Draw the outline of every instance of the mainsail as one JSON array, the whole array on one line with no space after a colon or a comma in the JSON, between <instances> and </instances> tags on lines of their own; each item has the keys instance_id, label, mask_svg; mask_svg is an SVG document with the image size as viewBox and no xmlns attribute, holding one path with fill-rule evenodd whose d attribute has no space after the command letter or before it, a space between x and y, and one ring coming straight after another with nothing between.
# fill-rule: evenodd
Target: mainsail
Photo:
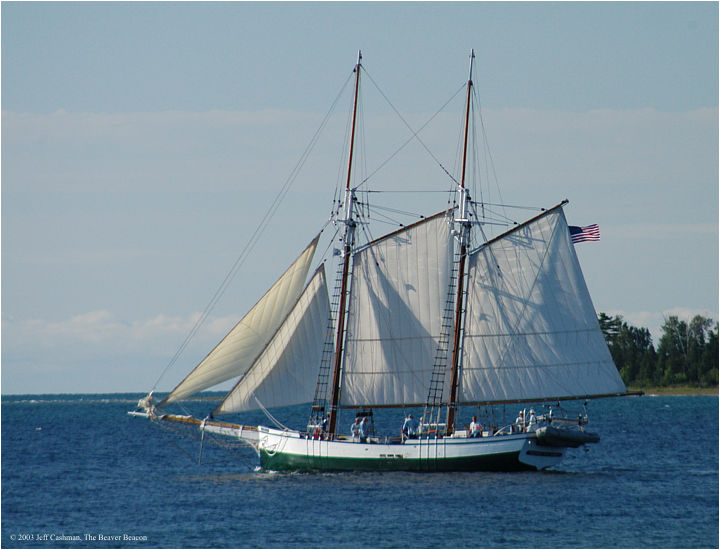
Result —
<instances>
[{"instance_id":1,"label":"mainsail","mask_svg":"<svg viewBox=\"0 0 720 550\"><path fill-rule=\"evenodd\" d=\"M343 406L376 406L425 403L439 337L452 267L453 251L450 222L447 213L443 212L370 243L355 254L352 273L352 288L347 321L341 402Z\"/></svg>"},{"instance_id":2,"label":"mainsail","mask_svg":"<svg viewBox=\"0 0 720 550\"><path fill-rule=\"evenodd\" d=\"M214 412L220 414L239 412L260 408L258 402L264 407L285 406L306 403L312 400L315 388L315 381L330 311L325 274L323 264L315 273L297 302L273 337L257 359Z\"/></svg>"},{"instance_id":3,"label":"mainsail","mask_svg":"<svg viewBox=\"0 0 720 550\"><path fill-rule=\"evenodd\" d=\"M159 405L168 404L211 387L217 384L242 375L248 370L261 351L265 347L301 294L320 235L317 235L295 261L265 294L225 337Z\"/></svg>"},{"instance_id":4,"label":"mainsail","mask_svg":"<svg viewBox=\"0 0 720 550\"><path fill-rule=\"evenodd\" d=\"M595 311L578 262L561 205L485 244L469 257L467 301L460 394L460 402L488 402L538 400L599 395L626 392L625 387L612 360L598 323Z\"/></svg>"}]
</instances>

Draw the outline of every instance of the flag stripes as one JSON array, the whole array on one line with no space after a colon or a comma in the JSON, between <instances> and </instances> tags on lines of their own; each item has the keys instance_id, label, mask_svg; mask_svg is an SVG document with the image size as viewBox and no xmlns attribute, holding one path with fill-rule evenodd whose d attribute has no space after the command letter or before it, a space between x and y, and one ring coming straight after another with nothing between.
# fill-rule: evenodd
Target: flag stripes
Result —
<instances>
[{"instance_id":1,"label":"flag stripes","mask_svg":"<svg viewBox=\"0 0 720 550\"><path fill-rule=\"evenodd\" d=\"M575 243L587 241L600 241L599 225L595 224L583 227L575 226L569 226L572 242Z\"/></svg>"}]
</instances>

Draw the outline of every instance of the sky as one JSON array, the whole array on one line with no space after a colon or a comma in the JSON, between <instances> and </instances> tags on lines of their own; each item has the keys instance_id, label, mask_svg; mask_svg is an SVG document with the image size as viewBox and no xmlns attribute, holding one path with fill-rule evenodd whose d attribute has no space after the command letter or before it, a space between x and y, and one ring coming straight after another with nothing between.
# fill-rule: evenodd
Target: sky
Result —
<instances>
[{"instance_id":1,"label":"sky","mask_svg":"<svg viewBox=\"0 0 720 550\"><path fill-rule=\"evenodd\" d=\"M363 163L357 167L375 189L448 189L446 170L455 166L460 121L470 49L476 51L473 78L492 161L486 194L510 204L550 207L567 198L566 216L571 225L600 224L601 240L576 246L596 310L623 316L631 324L650 328L656 344L667 315L718 317L718 4L713 2L565 3L446 2L76 3L6 2L2 3L2 393L108 393L171 389L252 305L325 223L342 170L351 76L360 49L363 55ZM201 331L170 370L162 373L287 181L292 185ZM423 147L414 142L385 165L388 153L407 139L407 130L394 111L416 129L453 98L422 132ZM341 98L314 150L294 180L295 166L336 97ZM437 196L419 193L423 207Z\"/></svg>"}]
</instances>

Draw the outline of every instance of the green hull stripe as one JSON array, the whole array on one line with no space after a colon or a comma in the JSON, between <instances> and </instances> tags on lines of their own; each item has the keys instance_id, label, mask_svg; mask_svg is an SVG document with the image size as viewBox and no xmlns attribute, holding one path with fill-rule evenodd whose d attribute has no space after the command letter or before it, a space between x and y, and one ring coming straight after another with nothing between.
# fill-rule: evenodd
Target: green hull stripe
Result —
<instances>
[{"instance_id":1,"label":"green hull stripe","mask_svg":"<svg viewBox=\"0 0 720 550\"><path fill-rule=\"evenodd\" d=\"M518 459L519 451L489 455L457 458L421 459L391 458L355 458L333 457L316 457L278 452L271 455L265 451L261 451L261 464L263 469L277 471L413 471L434 472L457 471L501 471L534 470L534 467L521 463Z\"/></svg>"}]
</instances>

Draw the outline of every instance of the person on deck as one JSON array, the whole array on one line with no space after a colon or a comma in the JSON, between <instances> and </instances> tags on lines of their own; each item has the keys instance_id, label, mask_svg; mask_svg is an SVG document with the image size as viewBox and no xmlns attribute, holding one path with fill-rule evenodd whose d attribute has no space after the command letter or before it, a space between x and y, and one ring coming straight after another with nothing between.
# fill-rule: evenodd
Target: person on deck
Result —
<instances>
[{"instance_id":1,"label":"person on deck","mask_svg":"<svg viewBox=\"0 0 720 550\"><path fill-rule=\"evenodd\" d=\"M402 433L404 438L410 438L414 439L418 437L419 422L414 418L412 414L409 414L405 420L402 429Z\"/></svg>"},{"instance_id":2,"label":"person on deck","mask_svg":"<svg viewBox=\"0 0 720 550\"><path fill-rule=\"evenodd\" d=\"M360 424L359 433L359 437L361 442L367 442L367 438L369 434L370 427L369 425L368 418L365 416Z\"/></svg>"},{"instance_id":3,"label":"person on deck","mask_svg":"<svg viewBox=\"0 0 720 550\"><path fill-rule=\"evenodd\" d=\"M360 435L361 426L360 423L360 418L356 417L355 421L351 426L351 433L353 440L358 439L359 439Z\"/></svg>"},{"instance_id":4,"label":"person on deck","mask_svg":"<svg viewBox=\"0 0 720 550\"><path fill-rule=\"evenodd\" d=\"M519 411L518 416L515 421L515 431L522 433L525 431L525 426L524 413L521 409L521 411Z\"/></svg>"},{"instance_id":5,"label":"person on deck","mask_svg":"<svg viewBox=\"0 0 720 550\"><path fill-rule=\"evenodd\" d=\"M536 417L533 409L530 409L529 414L528 424L527 429L526 427L527 432L534 432L537 428L537 419Z\"/></svg>"},{"instance_id":6,"label":"person on deck","mask_svg":"<svg viewBox=\"0 0 720 550\"><path fill-rule=\"evenodd\" d=\"M476 416L473 416L470 424L469 431L469 437L482 437L482 426L477 421Z\"/></svg>"}]
</instances>

